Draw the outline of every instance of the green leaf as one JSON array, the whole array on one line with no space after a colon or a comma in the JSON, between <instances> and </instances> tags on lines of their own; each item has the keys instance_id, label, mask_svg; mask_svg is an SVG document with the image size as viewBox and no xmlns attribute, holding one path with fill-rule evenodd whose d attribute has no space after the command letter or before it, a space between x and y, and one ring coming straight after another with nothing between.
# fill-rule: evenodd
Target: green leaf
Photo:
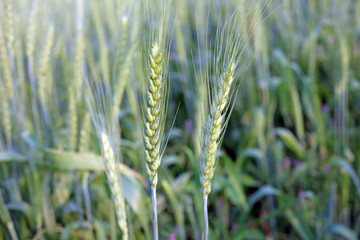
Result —
<instances>
[{"instance_id":1,"label":"green leaf","mask_svg":"<svg viewBox=\"0 0 360 240\"><path fill-rule=\"evenodd\" d=\"M106 232L104 228L104 226L100 221L96 220L94 220L94 227L96 234L96 239L101 240L106 240Z\"/></svg>"},{"instance_id":2,"label":"green leaf","mask_svg":"<svg viewBox=\"0 0 360 240\"><path fill-rule=\"evenodd\" d=\"M261 150L256 148L250 148L252 149L247 149L243 151L240 155L240 157L247 158L245 157L250 157L255 159L260 160L264 159L264 156Z\"/></svg>"},{"instance_id":3,"label":"green leaf","mask_svg":"<svg viewBox=\"0 0 360 240\"><path fill-rule=\"evenodd\" d=\"M337 165L347 172L350 176L357 190L359 196L360 198L360 180L351 164L344 159L340 157L333 157L333 163Z\"/></svg>"},{"instance_id":4,"label":"green leaf","mask_svg":"<svg viewBox=\"0 0 360 240\"><path fill-rule=\"evenodd\" d=\"M255 229L243 229L236 233L234 239L239 240L262 240L266 239L265 235L260 231Z\"/></svg>"},{"instance_id":5,"label":"green leaf","mask_svg":"<svg viewBox=\"0 0 360 240\"><path fill-rule=\"evenodd\" d=\"M104 163L101 157L97 155L88 153L81 153L67 152L58 150L50 149L45 149L43 152L46 158L49 158L56 167L66 169L86 170L91 171L104 171L105 167Z\"/></svg>"},{"instance_id":6,"label":"green leaf","mask_svg":"<svg viewBox=\"0 0 360 240\"><path fill-rule=\"evenodd\" d=\"M278 135L284 143L286 147L290 150L300 158L301 158L304 156L304 152L303 147L297 139L293 134L292 132L287 129L283 128L275 128L274 131L275 135Z\"/></svg>"},{"instance_id":7,"label":"green leaf","mask_svg":"<svg viewBox=\"0 0 360 240\"><path fill-rule=\"evenodd\" d=\"M50 149L45 149L43 152L45 156L51 160L54 167L62 169L71 169L89 171L105 171L105 167L104 162L101 156L96 154L88 153L80 153ZM120 173L126 175L132 176L139 180L145 187L147 183L145 179L139 174L135 171L128 167L122 163L118 162L119 168Z\"/></svg>"},{"instance_id":8,"label":"green leaf","mask_svg":"<svg viewBox=\"0 0 360 240\"><path fill-rule=\"evenodd\" d=\"M302 239L306 240L310 240L315 239L310 229L310 228L303 218L301 213L300 213L294 209L287 209L285 212L285 216L286 216L290 223L298 234L299 234Z\"/></svg>"},{"instance_id":9,"label":"green leaf","mask_svg":"<svg viewBox=\"0 0 360 240\"><path fill-rule=\"evenodd\" d=\"M8 230L12 239L17 240L18 238L15 230L14 225L7 207L5 202L3 198L2 192L0 189L0 221L4 223Z\"/></svg>"},{"instance_id":10,"label":"green leaf","mask_svg":"<svg viewBox=\"0 0 360 240\"><path fill-rule=\"evenodd\" d=\"M28 131L24 131L23 133L22 131L21 137L29 146L35 149L39 150L43 149L43 147L41 143L29 132Z\"/></svg>"},{"instance_id":11,"label":"green leaf","mask_svg":"<svg viewBox=\"0 0 360 240\"><path fill-rule=\"evenodd\" d=\"M28 162L24 156L15 152L10 152L6 151L8 152L0 152L0 162Z\"/></svg>"},{"instance_id":12,"label":"green leaf","mask_svg":"<svg viewBox=\"0 0 360 240\"><path fill-rule=\"evenodd\" d=\"M125 199L127 203L136 214L140 220L141 224L143 225L144 229L147 228L148 220L148 213L146 207L144 192L143 188L142 187L136 179L132 176L128 176L122 175L122 182Z\"/></svg>"},{"instance_id":13,"label":"green leaf","mask_svg":"<svg viewBox=\"0 0 360 240\"><path fill-rule=\"evenodd\" d=\"M180 193L188 182L191 180L191 174L190 172L186 172L181 174L174 180L174 182L172 184L172 189L177 192L175 193Z\"/></svg>"},{"instance_id":14,"label":"green leaf","mask_svg":"<svg viewBox=\"0 0 360 240\"><path fill-rule=\"evenodd\" d=\"M65 227L61 234L61 239L64 240L70 239L74 239L75 238L71 237L71 233L75 230L82 228L91 229L91 223L84 221L76 221L76 222L69 224Z\"/></svg>"},{"instance_id":15,"label":"green leaf","mask_svg":"<svg viewBox=\"0 0 360 240\"><path fill-rule=\"evenodd\" d=\"M32 215L32 206L29 204L25 202L11 202L6 205L9 211L15 211L21 213L25 218L31 227L33 227L35 224L34 219Z\"/></svg>"},{"instance_id":16,"label":"green leaf","mask_svg":"<svg viewBox=\"0 0 360 240\"><path fill-rule=\"evenodd\" d=\"M333 234L337 234L343 237L348 240L356 240L358 239L355 232L350 229L347 227L341 224L337 223L329 225L326 229L327 231Z\"/></svg>"},{"instance_id":17,"label":"green leaf","mask_svg":"<svg viewBox=\"0 0 360 240\"><path fill-rule=\"evenodd\" d=\"M246 200L246 196L244 191L243 186L241 183L241 179L239 180L240 175L236 173L236 168L230 158L226 157L223 157L228 175L228 179L231 185L231 189L236 195L236 199L232 199L235 200L237 204L242 205L243 209L248 210L249 208L248 204Z\"/></svg>"},{"instance_id":18,"label":"green leaf","mask_svg":"<svg viewBox=\"0 0 360 240\"><path fill-rule=\"evenodd\" d=\"M266 196L272 195L276 195L280 193L280 190L277 189L271 186L267 185L265 185L258 189L255 193L251 195L248 201L249 207L250 208L252 208L255 204L258 201L262 198Z\"/></svg>"}]
</instances>

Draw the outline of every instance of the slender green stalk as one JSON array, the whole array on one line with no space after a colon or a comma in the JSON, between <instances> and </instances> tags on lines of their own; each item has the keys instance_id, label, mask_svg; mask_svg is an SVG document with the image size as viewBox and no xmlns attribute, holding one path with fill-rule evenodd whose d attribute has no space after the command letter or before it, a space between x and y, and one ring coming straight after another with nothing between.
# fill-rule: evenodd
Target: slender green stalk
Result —
<instances>
[{"instance_id":1,"label":"slender green stalk","mask_svg":"<svg viewBox=\"0 0 360 240\"><path fill-rule=\"evenodd\" d=\"M203 239L206 240L208 239L209 224L208 221L208 210L207 206L208 200L208 195L205 194L205 189L203 189L203 216L204 228L204 232Z\"/></svg>"},{"instance_id":2,"label":"slender green stalk","mask_svg":"<svg viewBox=\"0 0 360 240\"><path fill-rule=\"evenodd\" d=\"M158 224L157 209L156 192L156 186L152 186L151 189L152 202L153 216L153 232L154 240L158 240Z\"/></svg>"},{"instance_id":3,"label":"slender green stalk","mask_svg":"<svg viewBox=\"0 0 360 240\"><path fill-rule=\"evenodd\" d=\"M18 238L16 234L16 232L14 226L12 222L11 222L7 224L8 229L10 233L11 237L12 240L18 240Z\"/></svg>"}]
</instances>

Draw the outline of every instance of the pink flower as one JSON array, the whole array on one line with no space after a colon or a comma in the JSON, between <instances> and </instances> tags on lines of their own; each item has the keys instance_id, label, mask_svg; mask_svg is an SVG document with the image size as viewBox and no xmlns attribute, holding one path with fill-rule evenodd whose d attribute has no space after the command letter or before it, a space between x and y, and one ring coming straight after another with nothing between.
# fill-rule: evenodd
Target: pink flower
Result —
<instances>
[{"instance_id":1,"label":"pink flower","mask_svg":"<svg viewBox=\"0 0 360 240\"><path fill-rule=\"evenodd\" d=\"M291 161L289 157L285 157L283 161L283 167L285 168L289 168L291 165Z\"/></svg>"},{"instance_id":2,"label":"pink flower","mask_svg":"<svg viewBox=\"0 0 360 240\"><path fill-rule=\"evenodd\" d=\"M291 166L291 162L290 158L286 156L286 158L285 156L282 162L277 164L277 166L278 170L282 170L290 167Z\"/></svg>"},{"instance_id":3,"label":"pink flower","mask_svg":"<svg viewBox=\"0 0 360 240\"><path fill-rule=\"evenodd\" d=\"M169 238L167 239L172 240L176 240L176 234L173 232L172 231L169 235Z\"/></svg>"}]
</instances>

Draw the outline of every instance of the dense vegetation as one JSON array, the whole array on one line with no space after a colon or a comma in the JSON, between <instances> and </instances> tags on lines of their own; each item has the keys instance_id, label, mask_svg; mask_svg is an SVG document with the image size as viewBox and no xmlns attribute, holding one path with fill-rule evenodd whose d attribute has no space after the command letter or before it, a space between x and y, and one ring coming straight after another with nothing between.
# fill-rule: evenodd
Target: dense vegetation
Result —
<instances>
[{"instance_id":1,"label":"dense vegetation","mask_svg":"<svg viewBox=\"0 0 360 240\"><path fill-rule=\"evenodd\" d=\"M180 1L112 0L52 0L0 0L0 239L121 239L127 230L130 239L151 239L153 228L151 186L156 186L159 239L201 239L203 234L203 194L205 170L210 168L201 163L201 152L208 146L198 139L199 133L205 134L214 112L207 110L210 118L200 119L203 106L216 108L215 86L206 82L221 79L221 72L231 69L226 78L235 81L226 110L220 113L224 115L222 131L214 143L220 148L211 159L216 162L208 201L209 239L358 239L360 235L360 133L360 0L271 0ZM156 97L158 92L150 88L164 80L164 96L152 106L146 105ZM158 122L154 129L162 141L143 127ZM145 155L154 149L159 150L149 162ZM160 120L156 118L158 104L162 106Z\"/></svg>"}]
</instances>

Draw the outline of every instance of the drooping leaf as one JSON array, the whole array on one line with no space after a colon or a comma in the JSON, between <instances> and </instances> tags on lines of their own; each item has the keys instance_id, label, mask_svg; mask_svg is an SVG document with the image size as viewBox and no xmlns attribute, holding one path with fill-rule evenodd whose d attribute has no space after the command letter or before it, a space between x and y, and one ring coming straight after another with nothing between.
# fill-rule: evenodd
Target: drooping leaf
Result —
<instances>
[{"instance_id":1,"label":"drooping leaf","mask_svg":"<svg viewBox=\"0 0 360 240\"><path fill-rule=\"evenodd\" d=\"M310 226L306 222L303 217L301 213L294 209L288 209L285 211L285 215L288 220L292 226L299 235L303 240L310 240L315 239L312 232L311 233Z\"/></svg>"},{"instance_id":2,"label":"drooping leaf","mask_svg":"<svg viewBox=\"0 0 360 240\"><path fill-rule=\"evenodd\" d=\"M294 135L294 134L287 129L283 128L276 128L275 130L274 128L274 133L280 137L286 146L290 150L298 157L301 158L304 156L304 152L303 147L301 144Z\"/></svg>"},{"instance_id":3,"label":"drooping leaf","mask_svg":"<svg viewBox=\"0 0 360 240\"><path fill-rule=\"evenodd\" d=\"M354 169L349 162L346 161L346 160L339 157L334 157L333 159L333 163L334 163L346 171L350 176L357 190L359 196L360 198L360 180L356 173Z\"/></svg>"},{"instance_id":4,"label":"drooping leaf","mask_svg":"<svg viewBox=\"0 0 360 240\"><path fill-rule=\"evenodd\" d=\"M0 152L0 162L27 162L26 158L22 155L15 152Z\"/></svg>"},{"instance_id":5,"label":"drooping leaf","mask_svg":"<svg viewBox=\"0 0 360 240\"><path fill-rule=\"evenodd\" d=\"M251 195L248 201L249 208L252 208L255 204L258 201L262 198L271 195L276 195L280 193L280 190L277 189L271 186L267 185L260 187L255 193Z\"/></svg>"},{"instance_id":6,"label":"drooping leaf","mask_svg":"<svg viewBox=\"0 0 360 240\"><path fill-rule=\"evenodd\" d=\"M336 234L337 234L343 237L347 240L357 240L358 238L355 232L351 230L351 229L347 227L342 224L336 223L329 225L326 229L329 233Z\"/></svg>"}]
</instances>

